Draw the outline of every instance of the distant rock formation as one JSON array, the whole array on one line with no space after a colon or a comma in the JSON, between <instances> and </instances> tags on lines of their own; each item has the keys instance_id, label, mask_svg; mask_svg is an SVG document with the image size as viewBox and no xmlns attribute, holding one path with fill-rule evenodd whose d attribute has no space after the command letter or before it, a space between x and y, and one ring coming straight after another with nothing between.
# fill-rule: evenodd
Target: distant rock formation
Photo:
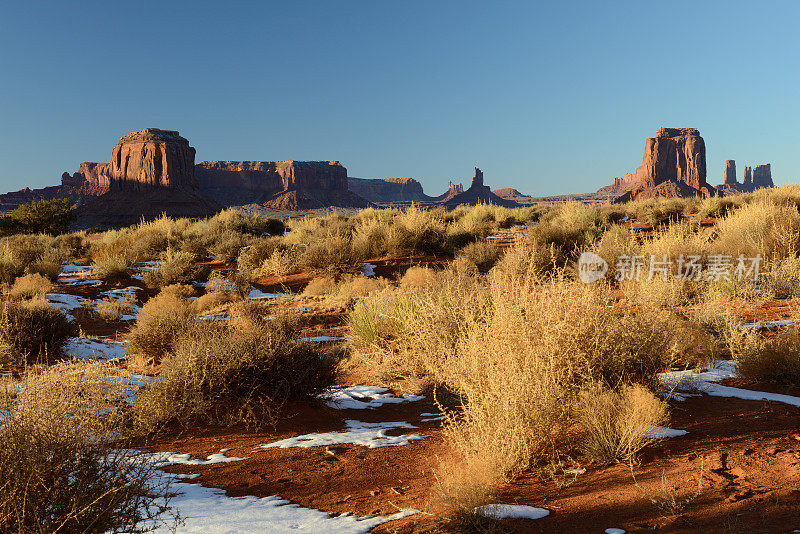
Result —
<instances>
[{"instance_id":1,"label":"distant rock formation","mask_svg":"<svg viewBox=\"0 0 800 534\"><path fill-rule=\"evenodd\" d=\"M189 145L188 140L180 136L178 131L164 130L149 128L141 131L130 133L119 140L112 151L110 166L108 170L111 180L111 189L138 190L156 187L175 189L198 189L198 184L194 170L195 149Z\"/></svg>"},{"instance_id":2,"label":"distant rock formation","mask_svg":"<svg viewBox=\"0 0 800 534\"><path fill-rule=\"evenodd\" d=\"M332 206L343 207L367 207L369 202L348 189L347 169L337 161L208 161L197 163L196 172L201 191L225 205L238 205L254 203L277 209L312 209Z\"/></svg>"},{"instance_id":3,"label":"distant rock formation","mask_svg":"<svg viewBox=\"0 0 800 534\"><path fill-rule=\"evenodd\" d=\"M441 202L446 208L453 208L463 204L473 205L478 204L491 204L509 207L517 207L515 202L502 198L492 193L489 186L484 185L483 178L483 173L479 168L475 167L473 176L470 188L454 195L448 199ZM451 181L451 189L455 189Z\"/></svg>"},{"instance_id":4,"label":"distant rock formation","mask_svg":"<svg viewBox=\"0 0 800 534\"><path fill-rule=\"evenodd\" d=\"M509 200L519 204L530 204L535 202L537 200L533 197L522 193L516 189L512 188L504 188L500 189L493 190L493 193L498 196L507 200Z\"/></svg>"},{"instance_id":5,"label":"distant rock formation","mask_svg":"<svg viewBox=\"0 0 800 534\"><path fill-rule=\"evenodd\" d=\"M647 198L653 195L674 194L682 196L700 195L704 196L716 194L716 190L706 182L706 151L704 141L696 128L658 128L655 137L646 140L642 164L633 174L627 174L615 180L614 185L599 189L598 193L625 193L615 201L622 202L639 198ZM690 188L665 186L658 190L648 191L664 183L680 183Z\"/></svg>"},{"instance_id":6,"label":"distant rock formation","mask_svg":"<svg viewBox=\"0 0 800 534\"><path fill-rule=\"evenodd\" d=\"M758 188L773 187L774 185L771 174L771 164L765 164L761 165L756 165L752 170L752 183L754 188Z\"/></svg>"},{"instance_id":7,"label":"distant rock formation","mask_svg":"<svg viewBox=\"0 0 800 534\"><path fill-rule=\"evenodd\" d=\"M724 175L724 184L729 185L737 185L736 167L735 160L726 160L725 164Z\"/></svg>"},{"instance_id":8,"label":"distant rock formation","mask_svg":"<svg viewBox=\"0 0 800 534\"><path fill-rule=\"evenodd\" d=\"M77 173L67 180L72 188L103 187L107 183L107 190L96 196L87 195L76 211L78 227L96 226L111 227L127 226L143 220L151 220L163 214L173 217L203 217L211 215L221 209L220 205L200 192L194 170L195 149L176 131L150 128L123 136L113 148L110 164L82 164ZM84 181L82 185L76 185L82 176ZM66 177L62 174L62 187Z\"/></svg>"},{"instance_id":9,"label":"distant rock formation","mask_svg":"<svg viewBox=\"0 0 800 534\"><path fill-rule=\"evenodd\" d=\"M364 179L348 177L348 184L350 191L371 202L381 203L396 202L428 202L434 199L425 194L421 183L411 178Z\"/></svg>"},{"instance_id":10,"label":"distant rock formation","mask_svg":"<svg viewBox=\"0 0 800 534\"><path fill-rule=\"evenodd\" d=\"M724 183L716 187L722 195L729 195L752 191L761 188L774 186L771 176L771 164L758 165L754 168L747 166L744 167L743 183L739 183L736 179L735 170L735 162L732 160L726 160ZM733 170L733 178L731 179L730 173L731 171L730 164L732 164Z\"/></svg>"}]
</instances>

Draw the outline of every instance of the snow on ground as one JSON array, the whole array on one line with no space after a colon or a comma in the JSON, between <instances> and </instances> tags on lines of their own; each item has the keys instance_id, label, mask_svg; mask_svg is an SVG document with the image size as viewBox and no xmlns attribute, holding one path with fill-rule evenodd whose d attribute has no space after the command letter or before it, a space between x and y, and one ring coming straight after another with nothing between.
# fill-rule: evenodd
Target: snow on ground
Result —
<instances>
[{"instance_id":1,"label":"snow on ground","mask_svg":"<svg viewBox=\"0 0 800 534\"><path fill-rule=\"evenodd\" d=\"M225 456L224 450L219 453L209 455L206 460L196 459L191 459L191 454L182 454L171 452L161 452L153 453L149 456L158 468L177 464L190 465L209 465L234 462L249 459L249 457L241 457Z\"/></svg>"},{"instance_id":2,"label":"snow on ground","mask_svg":"<svg viewBox=\"0 0 800 534\"><path fill-rule=\"evenodd\" d=\"M269 293L263 292L256 288L251 286L247 295L247 299L262 299L283 297L288 295L282 293Z\"/></svg>"},{"instance_id":3,"label":"snow on ground","mask_svg":"<svg viewBox=\"0 0 800 534\"><path fill-rule=\"evenodd\" d=\"M63 264L60 269L62 274L69 274L78 276L82 276L91 274L96 268L90 265L83 265Z\"/></svg>"},{"instance_id":4,"label":"snow on ground","mask_svg":"<svg viewBox=\"0 0 800 534\"><path fill-rule=\"evenodd\" d=\"M127 356L127 343L109 340L105 340L84 338L70 338L64 346L65 353L70 356L79 359L100 359L104 360L115 359L120 359Z\"/></svg>"},{"instance_id":5,"label":"snow on ground","mask_svg":"<svg viewBox=\"0 0 800 534\"><path fill-rule=\"evenodd\" d=\"M612 527L613 528L608 528L603 532L606 534L626 534L626 532L624 529Z\"/></svg>"},{"instance_id":6,"label":"snow on ground","mask_svg":"<svg viewBox=\"0 0 800 534\"><path fill-rule=\"evenodd\" d=\"M658 426L647 426L643 433L645 437L654 439L671 438L682 436L687 434L688 432L684 430L674 429Z\"/></svg>"},{"instance_id":7,"label":"snow on ground","mask_svg":"<svg viewBox=\"0 0 800 534\"><path fill-rule=\"evenodd\" d=\"M548 516L550 511L546 509L522 505L496 504L490 504L475 508L476 512L485 517L496 519L539 519Z\"/></svg>"},{"instance_id":8,"label":"snow on ground","mask_svg":"<svg viewBox=\"0 0 800 534\"><path fill-rule=\"evenodd\" d=\"M747 323L741 325L741 328L748 329L757 329L764 328L768 329L786 326L793 326L796 321L789 319L784 320L767 321L763 322Z\"/></svg>"},{"instance_id":9,"label":"snow on ground","mask_svg":"<svg viewBox=\"0 0 800 534\"><path fill-rule=\"evenodd\" d=\"M249 533L258 534L266 532L273 534L365 534L378 525L415 514L417 510L405 509L391 516L361 517L345 514L335 516L319 510L301 507L277 496L261 498L251 496L232 498L226 496L223 490L177 481L176 477L164 473L163 477L171 477L170 491L179 494L169 502L174 514L178 513L183 522L177 531L185 533L220 534L238 533L243 534ZM171 524L159 524L155 532L170 532Z\"/></svg>"},{"instance_id":10,"label":"snow on ground","mask_svg":"<svg viewBox=\"0 0 800 534\"><path fill-rule=\"evenodd\" d=\"M385 404L395 404L418 401L425 398L421 395L406 394L398 398L387 388L375 386L351 386L349 387L336 387L330 388L318 396L324 400L327 406L337 409L370 409L377 408Z\"/></svg>"},{"instance_id":11,"label":"snow on ground","mask_svg":"<svg viewBox=\"0 0 800 534\"><path fill-rule=\"evenodd\" d=\"M124 288L105 291L98 295L112 301L127 304L130 309L130 313L121 315L120 320L124 321L135 320L141 310L141 306L135 304L137 298L136 292L144 289L136 286L129 286Z\"/></svg>"},{"instance_id":12,"label":"snow on ground","mask_svg":"<svg viewBox=\"0 0 800 534\"><path fill-rule=\"evenodd\" d=\"M373 448L408 445L411 440L422 439L426 436L415 434L408 434L397 436L387 436L387 431L397 429L412 429L417 427L405 422L389 422L369 423L353 420L345 420L346 430L323 433L311 433L290 438L267 444L260 445L256 448L282 448L299 447L306 448L310 447L344 445L351 444Z\"/></svg>"},{"instance_id":13,"label":"snow on ground","mask_svg":"<svg viewBox=\"0 0 800 534\"><path fill-rule=\"evenodd\" d=\"M668 391L697 391L712 396L739 398L748 400L781 402L787 404L800 407L800 397L796 397L787 395L749 390L717 384L716 382L736 377L737 373L735 363L730 360L723 360L716 363L714 367L699 373L690 370L659 373L658 378L664 388Z\"/></svg>"},{"instance_id":14,"label":"snow on ground","mask_svg":"<svg viewBox=\"0 0 800 534\"><path fill-rule=\"evenodd\" d=\"M67 294L53 293L47 293L46 297L54 307L63 311L66 313L81 308L81 304L85 299L79 296Z\"/></svg>"},{"instance_id":15,"label":"snow on ground","mask_svg":"<svg viewBox=\"0 0 800 534\"><path fill-rule=\"evenodd\" d=\"M362 271L365 276L369 277L373 277L375 276L375 272L374 270L376 266L374 264L368 263L364 262L366 263L362 263Z\"/></svg>"}]
</instances>

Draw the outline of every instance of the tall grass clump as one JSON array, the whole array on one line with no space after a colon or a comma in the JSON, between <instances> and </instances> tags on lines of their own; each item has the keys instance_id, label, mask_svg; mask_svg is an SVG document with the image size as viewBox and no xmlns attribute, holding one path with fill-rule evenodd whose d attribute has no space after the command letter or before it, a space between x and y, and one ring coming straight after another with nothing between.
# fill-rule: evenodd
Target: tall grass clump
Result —
<instances>
[{"instance_id":1,"label":"tall grass clump","mask_svg":"<svg viewBox=\"0 0 800 534\"><path fill-rule=\"evenodd\" d=\"M153 270L145 272L143 277L146 284L150 287L162 287L174 284L185 284L197 280L201 270L196 266L194 257L191 253L181 250L169 249L160 253L158 262Z\"/></svg>"},{"instance_id":2,"label":"tall grass clump","mask_svg":"<svg viewBox=\"0 0 800 534\"><path fill-rule=\"evenodd\" d=\"M800 251L800 212L795 204L777 204L767 199L762 199L743 206L738 212L726 216L718 222L716 229L718 236L714 243L714 252L735 256L742 254L747 257L754 257L760 254L766 263L777 262L789 256L797 256Z\"/></svg>"},{"instance_id":3,"label":"tall grass clump","mask_svg":"<svg viewBox=\"0 0 800 534\"><path fill-rule=\"evenodd\" d=\"M167 485L156 477L154 465L139 454L119 450L121 433L119 406L125 404L126 391L121 381L108 380L114 370L104 365L61 364L37 373L29 372L22 376L24 387L14 396L0 389L0 411L3 415L0 438L0 531L12 533L66 533L147 532L146 521L154 519L168 510Z\"/></svg>"},{"instance_id":4,"label":"tall grass clump","mask_svg":"<svg viewBox=\"0 0 800 534\"><path fill-rule=\"evenodd\" d=\"M37 273L33 273L17 278L9 291L9 296L15 299L36 299L34 298L44 299L46 294L52 291L53 287L53 283L47 278Z\"/></svg>"},{"instance_id":5,"label":"tall grass clump","mask_svg":"<svg viewBox=\"0 0 800 534\"><path fill-rule=\"evenodd\" d=\"M254 425L274 423L284 401L312 396L332 384L336 374L338 358L318 351L309 343L295 342L300 331L287 320L279 318L268 322L250 323L244 328L213 322L198 323L180 335L172 352L162 363L160 380L138 394L135 410L138 423L148 430L170 422L186 424L199 419L225 425L242 424Z\"/></svg>"}]
</instances>

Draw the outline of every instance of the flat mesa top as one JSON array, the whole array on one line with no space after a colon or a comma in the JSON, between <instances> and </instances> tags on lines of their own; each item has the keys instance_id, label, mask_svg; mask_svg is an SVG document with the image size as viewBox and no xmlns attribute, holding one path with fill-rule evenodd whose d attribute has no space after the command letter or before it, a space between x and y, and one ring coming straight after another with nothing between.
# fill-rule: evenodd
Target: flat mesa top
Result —
<instances>
[{"instance_id":1,"label":"flat mesa top","mask_svg":"<svg viewBox=\"0 0 800 534\"><path fill-rule=\"evenodd\" d=\"M700 134L698 129L694 128L668 128L662 127L657 130L656 135L657 138L670 138L686 136L699 136Z\"/></svg>"},{"instance_id":2,"label":"flat mesa top","mask_svg":"<svg viewBox=\"0 0 800 534\"><path fill-rule=\"evenodd\" d=\"M167 130L163 130L156 128L147 128L140 131L130 133L121 138L119 143L138 141L168 141L184 143L188 144L188 140L180 136L178 131Z\"/></svg>"}]
</instances>

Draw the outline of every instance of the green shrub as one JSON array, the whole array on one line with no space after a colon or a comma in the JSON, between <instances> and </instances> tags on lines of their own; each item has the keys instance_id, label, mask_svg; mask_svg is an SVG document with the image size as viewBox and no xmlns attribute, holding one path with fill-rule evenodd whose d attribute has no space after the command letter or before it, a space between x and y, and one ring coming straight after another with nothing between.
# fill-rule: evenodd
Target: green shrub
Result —
<instances>
[{"instance_id":1,"label":"green shrub","mask_svg":"<svg viewBox=\"0 0 800 534\"><path fill-rule=\"evenodd\" d=\"M72 201L68 199L54 199L37 201L19 206L11 213L10 218L18 224L20 232L29 234L44 233L54 235L67 233L70 223L75 219L72 210Z\"/></svg>"}]
</instances>

